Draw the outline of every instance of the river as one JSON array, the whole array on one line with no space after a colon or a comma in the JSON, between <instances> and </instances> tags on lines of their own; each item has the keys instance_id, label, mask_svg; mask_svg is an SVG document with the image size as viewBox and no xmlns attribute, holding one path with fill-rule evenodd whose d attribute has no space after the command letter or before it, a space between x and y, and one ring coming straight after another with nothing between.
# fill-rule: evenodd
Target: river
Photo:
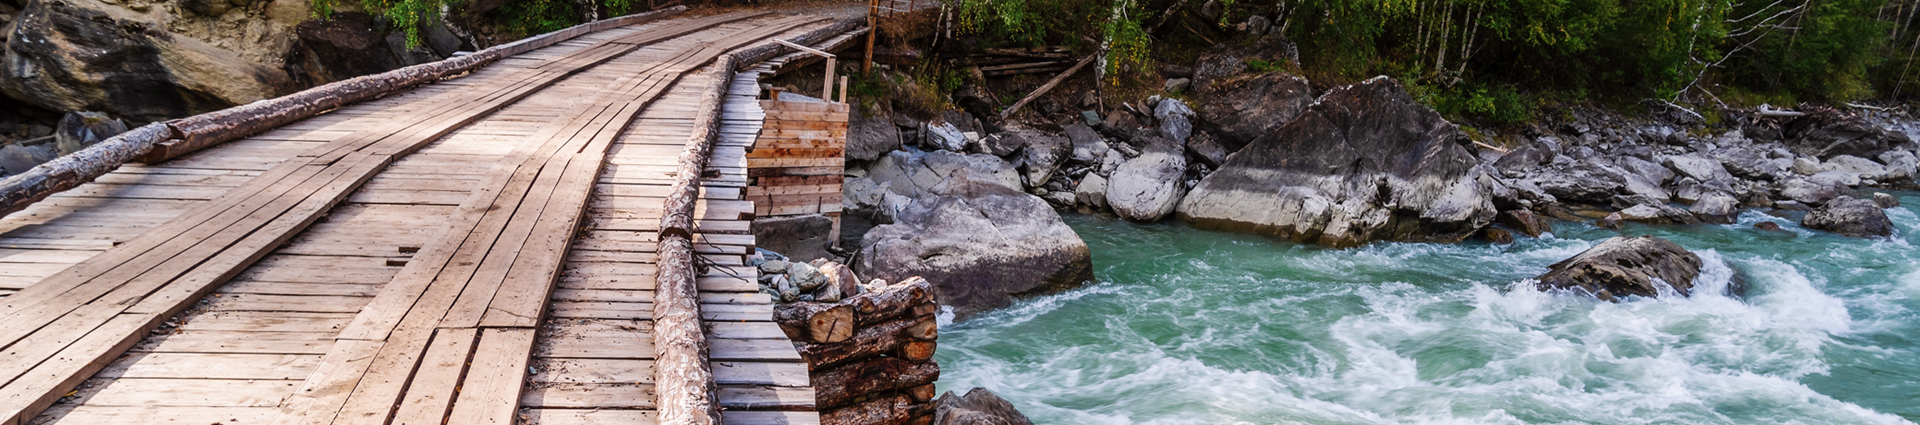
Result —
<instances>
[{"instance_id":1,"label":"river","mask_svg":"<svg viewBox=\"0 0 1920 425\"><path fill-rule=\"evenodd\" d=\"M1801 229L1795 221L1748 210L1734 225L1629 226L1622 232L1557 221L1555 234L1504 244L1381 243L1340 251L1256 236L1202 231L1177 224L1136 224L1109 218L1069 215L1067 221L1093 249L1097 282L1075 290L1039 297L942 327L939 354L942 392L985 386L1008 399L1039 424L1702 423L1912 423L1920 418L1920 250L1913 245L1920 236L1920 194L1902 192L1903 207L1887 210L1898 232L1892 240L1855 239ZM1708 260L1693 297L1638 298L1616 304L1568 293L1533 290L1531 278L1608 236L1650 234L1672 239ZM1744 298L1720 294L1736 273L1747 283ZM1758 221L1777 221L1785 232L1754 229Z\"/></svg>"}]
</instances>

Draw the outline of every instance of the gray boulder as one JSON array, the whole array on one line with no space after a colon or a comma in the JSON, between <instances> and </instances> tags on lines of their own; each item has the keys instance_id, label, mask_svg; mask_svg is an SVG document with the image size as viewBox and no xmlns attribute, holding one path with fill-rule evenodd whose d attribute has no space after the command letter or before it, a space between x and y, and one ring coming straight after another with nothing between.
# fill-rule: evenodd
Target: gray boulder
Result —
<instances>
[{"instance_id":1,"label":"gray boulder","mask_svg":"<svg viewBox=\"0 0 1920 425\"><path fill-rule=\"evenodd\" d=\"M866 161L873 161L890 152L901 149L902 143L898 126L894 125L893 118L883 111L865 111L865 108L855 107L850 115L849 129L845 149L845 158Z\"/></svg>"},{"instance_id":2,"label":"gray boulder","mask_svg":"<svg viewBox=\"0 0 1920 425\"><path fill-rule=\"evenodd\" d=\"M1655 185L1665 185L1675 177L1674 173L1667 167L1640 158L1629 156L1619 157L1618 165L1635 174Z\"/></svg>"},{"instance_id":3,"label":"gray boulder","mask_svg":"<svg viewBox=\"0 0 1920 425\"><path fill-rule=\"evenodd\" d=\"M1723 167L1719 161L1702 157L1694 154L1670 156L1665 159L1664 164L1680 176L1690 177L1703 182L1713 181L1732 180L1733 176Z\"/></svg>"},{"instance_id":4,"label":"gray boulder","mask_svg":"<svg viewBox=\"0 0 1920 425\"><path fill-rule=\"evenodd\" d=\"M1011 304L1013 296L1064 289L1092 280L1090 249L1071 228L1064 224L1052 207L1039 198L1005 186L973 180L959 180L930 195L919 197L894 217L893 223L875 227L863 237L857 270L861 276L897 281L918 275L933 283L941 304L954 307L956 315L965 316Z\"/></svg>"},{"instance_id":5,"label":"gray boulder","mask_svg":"<svg viewBox=\"0 0 1920 425\"><path fill-rule=\"evenodd\" d=\"M1671 199L1671 194L1657 184L1638 174L1614 164L1605 157L1596 155L1580 160L1557 161L1537 172L1529 179L1543 191L1561 201L1594 205L1612 205L1618 203L1634 204L1641 203L1665 203Z\"/></svg>"},{"instance_id":6,"label":"gray boulder","mask_svg":"<svg viewBox=\"0 0 1920 425\"><path fill-rule=\"evenodd\" d=\"M948 392L933 401L934 415L931 425L1034 425L1031 421L1016 409L1012 404L983 388L976 387L967 392L964 396L955 396L952 392Z\"/></svg>"},{"instance_id":7,"label":"gray boulder","mask_svg":"<svg viewBox=\"0 0 1920 425\"><path fill-rule=\"evenodd\" d=\"M997 157L983 154L963 154L947 151L912 153L905 151L893 151L870 164L865 177L846 179L843 185L843 203L841 245L847 247L860 246L860 238L874 226L891 223L895 215L914 200L939 192L949 185L965 182L977 182L1002 186L1017 191L1021 190L1021 176L1014 167Z\"/></svg>"},{"instance_id":8,"label":"gray boulder","mask_svg":"<svg viewBox=\"0 0 1920 425\"><path fill-rule=\"evenodd\" d=\"M58 158L58 153L54 151L50 145L25 146L16 144L0 146L0 176L19 174L24 173L38 165Z\"/></svg>"},{"instance_id":9,"label":"gray boulder","mask_svg":"<svg viewBox=\"0 0 1920 425\"><path fill-rule=\"evenodd\" d=\"M1892 176L1887 167L1875 161L1849 155L1838 155L1828 160L1823 164L1828 171L1838 171L1854 175L1861 179L1882 180L1889 180Z\"/></svg>"},{"instance_id":10,"label":"gray boulder","mask_svg":"<svg viewBox=\"0 0 1920 425\"><path fill-rule=\"evenodd\" d=\"M55 144L62 155L74 153L106 139L127 131L126 125L119 120L98 112L69 112L59 121L55 136Z\"/></svg>"},{"instance_id":11,"label":"gray boulder","mask_svg":"<svg viewBox=\"0 0 1920 425\"><path fill-rule=\"evenodd\" d=\"M1910 141L1905 133L1897 131L1888 131L1877 126L1857 115L1851 115L1830 109L1822 109L1813 111L1786 124L1785 144L1796 153L1824 158L1830 158L1840 155L1848 155L1865 158L1871 158Z\"/></svg>"},{"instance_id":12,"label":"gray boulder","mask_svg":"<svg viewBox=\"0 0 1920 425\"><path fill-rule=\"evenodd\" d=\"M1887 174L1883 181L1913 180L1916 174L1920 172L1920 159L1910 152L1903 150L1892 150L1882 154L1877 158L1886 166Z\"/></svg>"},{"instance_id":13,"label":"gray boulder","mask_svg":"<svg viewBox=\"0 0 1920 425\"><path fill-rule=\"evenodd\" d=\"M1027 186L1036 187L1046 183L1073 152L1073 146L1067 138L1025 128L1016 128L1003 133L1003 140L1016 140L1012 143L1018 145L1017 157L1013 162L1025 179Z\"/></svg>"},{"instance_id":14,"label":"gray boulder","mask_svg":"<svg viewBox=\"0 0 1920 425\"><path fill-rule=\"evenodd\" d=\"M1550 271L1538 277L1538 286L1542 289L1575 289L1587 292L1602 300L1617 302L1628 296L1656 297L1659 293L1656 279L1663 282L1680 295L1689 296L1703 263L1699 257L1673 242L1658 237L1642 236L1638 237L1615 237L1604 240L1580 254L1549 266Z\"/></svg>"},{"instance_id":15,"label":"gray boulder","mask_svg":"<svg viewBox=\"0 0 1920 425\"><path fill-rule=\"evenodd\" d=\"M1165 99L1158 102L1154 108L1154 114L1162 133L1176 142L1184 144L1193 133L1193 128L1191 120L1195 114L1185 103L1177 99Z\"/></svg>"},{"instance_id":16,"label":"gray boulder","mask_svg":"<svg viewBox=\"0 0 1920 425\"><path fill-rule=\"evenodd\" d=\"M379 29L375 17L363 12L337 12L328 19L308 20L297 25L294 31L296 38L286 67L291 77L305 87L383 72L401 67L404 60L396 55Z\"/></svg>"},{"instance_id":17,"label":"gray boulder","mask_svg":"<svg viewBox=\"0 0 1920 425\"><path fill-rule=\"evenodd\" d=\"M950 123L928 124L928 135L925 148L929 150L943 150L955 152L964 152L969 142L960 128Z\"/></svg>"},{"instance_id":18,"label":"gray boulder","mask_svg":"<svg viewBox=\"0 0 1920 425\"><path fill-rule=\"evenodd\" d=\"M809 215L757 217L751 222L750 228L758 247L782 253L792 258L808 261L829 256L827 248L837 241L838 236L832 233L835 229L834 219L818 214Z\"/></svg>"},{"instance_id":19,"label":"gray boulder","mask_svg":"<svg viewBox=\"0 0 1920 425\"><path fill-rule=\"evenodd\" d=\"M1493 181L1464 144L1468 137L1437 113L1416 102L1396 81L1382 76L1358 84L1333 89L1291 121L1254 141L1197 185L1178 206L1179 217L1201 228L1244 231L1288 237L1292 240L1346 248L1377 240L1459 242L1491 222L1497 212L1492 202Z\"/></svg>"},{"instance_id":20,"label":"gray boulder","mask_svg":"<svg viewBox=\"0 0 1920 425\"><path fill-rule=\"evenodd\" d=\"M1734 222L1738 213L1740 202L1731 195L1715 193L1703 197L1692 205L1688 211L1701 221L1712 223L1729 224Z\"/></svg>"},{"instance_id":21,"label":"gray boulder","mask_svg":"<svg viewBox=\"0 0 1920 425\"><path fill-rule=\"evenodd\" d=\"M1089 173L1077 186L1075 192L1076 200L1079 205L1085 206L1095 211L1102 211L1108 208L1106 193L1108 186L1107 179L1097 174Z\"/></svg>"},{"instance_id":22,"label":"gray boulder","mask_svg":"<svg viewBox=\"0 0 1920 425\"><path fill-rule=\"evenodd\" d=\"M1211 134L1204 131L1200 131L1191 136L1187 143L1187 151L1209 166L1216 167L1223 164L1229 153Z\"/></svg>"},{"instance_id":23,"label":"gray boulder","mask_svg":"<svg viewBox=\"0 0 1920 425\"><path fill-rule=\"evenodd\" d=\"M1200 59L1194 82L1196 104L1201 121L1200 126L1217 137L1219 142L1230 150L1236 150L1286 124L1307 109L1314 101L1311 87L1306 79L1281 71L1275 71L1257 74L1245 74L1247 59L1283 60L1284 56L1276 52L1238 52L1229 50L1212 52Z\"/></svg>"},{"instance_id":24,"label":"gray boulder","mask_svg":"<svg viewBox=\"0 0 1920 425\"><path fill-rule=\"evenodd\" d=\"M1157 221L1174 211L1185 192L1182 178L1187 166L1183 150L1172 141L1155 134L1150 137L1153 141L1141 155L1123 163L1110 177L1105 200L1118 215L1129 220L1148 222Z\"/></svg>"},{"instance_id":25,"label":"gray boulder","mask_svg":"<svg viewBox=\"0 0 1920 425\"><path fill-rule=\"evenodd\" d=\"M1874 193L1872 198L1875 203L1884 209L1885 208L1895 208L1900 206L1901 204L1898 198L1890 194L1882 192L1883 193Z\"/></svg>"},{"instance_id":26,"label":"gray boulder","mask_svg":"<svg viewBox=\"0 0 1920 425\"><path fill-rule=\"evenodd\" d=\"M1808 178L1795 178L1781 184L1779 191L1779 197L1808 205L1821 205L1842 195L1847 188L1837 186L1831 183L1822 183Z\"/></svg>"},{"instance_id":27,"label":"gray boulder","mask_svg":"<svg viewBox=\"0 0 1920 425\"><path fill-rule=\"evenodd\" d=\"M1807 214L1802 220L1802 226L1810 229L1823 230L1851 237L1885 237L1891 235L1893 227L1883 208L1873 201L1846 196L1841 196Z\"/></svg>"},{"instance_id":28,"label":"gray boulder","mask_svg":"<svg viewBox=\"0 0 1920 425\"><path fill-rule=\"evenodd\" d=\"M1103 137L1094 130L1083 123L1076 122L1064 128L1064 132L1072 145L1071 161L1077 163L1097 163L1105 159L1107 153L1110 149Z\"/></svg>"}]
</instances>

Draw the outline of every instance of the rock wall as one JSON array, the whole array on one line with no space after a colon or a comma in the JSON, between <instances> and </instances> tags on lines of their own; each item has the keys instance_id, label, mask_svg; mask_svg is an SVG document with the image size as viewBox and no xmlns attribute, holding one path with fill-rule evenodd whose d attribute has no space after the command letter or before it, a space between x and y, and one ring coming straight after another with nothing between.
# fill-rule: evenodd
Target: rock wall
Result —
<instances>
[{"instance_id":1,"label":"rock wall","mask_svg":"<svg viewBox=\"0 0 1920 425\"><path fill-rule=\"evenodd\" d=\"M929 424L934 420L934 382L939 376L939 366L933 360L938 330L932 284L916 276L891 285L877 279L863 286L866 292L832 303L802 302L778 305L774 316L809 365L822 425L876 425Z\"/></svg>"}]
</instances>

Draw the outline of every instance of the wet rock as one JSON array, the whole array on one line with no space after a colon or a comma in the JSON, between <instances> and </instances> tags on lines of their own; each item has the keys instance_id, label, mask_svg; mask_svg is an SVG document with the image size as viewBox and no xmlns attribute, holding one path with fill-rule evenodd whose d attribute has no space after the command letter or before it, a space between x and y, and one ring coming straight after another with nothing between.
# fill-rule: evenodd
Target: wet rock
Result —
<instances>
[{"instance_id":1,"label":"wet rock","mask_svg":"<svg viewBox=\"0 0 1920 425\"><path fill-rule=\"evenodd\" d=\"M1488 241L1497 244L1511 244L1515 241L1512 233L1505 229L1489 227L1483 229L1482 237Z\"/></svg>"},{"instance_id":2,"label":"wet rock","mask_svg":"<svg viewBox=\"0 0 1920 425\"><path fill-rule=\"evenodd\" d=\"M1640 204L1617 212L1625 221L1647 224L1693 224L1698 222L1692 213L1661 204Z\"/></svg>"},{"instance_id":3,"label":"wet rock","mask_svg":"<svg viewBox=\"0 0 1920 425\"><path fill-rule=\"evenodd\" d=\"M1762 221L1754 224L1754 227L1759 230L1768 231L1782 231L1782 229L1777 223L1769 221Z\"/></svg>"},{"instance_id":4,"label":"wet rock","mask_svg":"<svg viewBox=\"0 0 1920 425\"><path fill-rule=\"evenodd\" d=\"M899 128L893 124L893 118L883 111L866 111L867 108L855 107L851 113L845 153L846 158L867 161L872 161L890 152L901 149L902 144Z\"/></svg>"},{"instance_id":5,"label":"wet rock","mask_svg":"<svg viewBox=\"0 0 1920 425\"><path fill-rule=\"evenodd\" d=\"M1045 193L1038 194L1042 199L1059 208L1070 208L1076 205L1077 195L1075 192L1060 191L1049 191Z\"/></svg>"},{"instance_id":6,"label":"wet rock","mask_svg":"<svg viewBox=\"0 0 1920 425\"><path fill-rule=\"evenodd\" d=\"M1895 208L1901 205L1898 198L1890 194L1882 192L1883 193L1874 193L1872 197L1873 201L1882 208Z\"/></svg>"},{"instance_id":7,"label":"wet rock","mask_svg":"<svg viewBox=\"0 0 1920 425\"><path fill-rule=\"evenodd\" d=\"M12 25L0 71L0 87L10 96L53 111L92 110L136 121L157 121L205 112L275 96L291 89L292 82L283 71L245 60L235 54L189 37L171 35L160 25L62 0L32 1Z\"/></svg>"},{"instance_id":8,"label":"wet rock","mask_svg":"<svg viewBox=\"0 0 1920 425\"><path fill-rule=\"evenodd\" d=\"M1729 224L1734 222L1739 210L1740 201L1727 194L1716 193L1705 196L1691 206L1688 211L1701 221L1710 223Z\"/></svg>"},{"instance_id":9,"label":"wet rock","mask_svg":"<svg viewBox=\"0 0 1920 425\"><path fill-rule=\"evenodd\" d=\"M1031 421L1017 410L1012 404L983 388L976 387L967 392L965 396L956 396L951 392L946 393L933 401L934 415L931 425L1034 425Z\"/></svg>"},{"instance_id":10,"label":"wet rock","mask_svg":"<svg viewBox=\"0 0 1920 425\"><path fill-rule=\"evenodd\" d=\"M295 27L296 41L287 64L289 74L304 85L309 86L392 70L402 66L402 62L387 43L383 34L377 31L374 16L359 12L338 12L329 19L306 20Z\"/></svg>"},{"instance_id":11,"label":"wet rock","mask_svg":"<svg viewBox=\"0 0 1920 425\"><path fill-rule=\"evenodd\" d=\"M1065 289L1092 279L1090 251L1087 246L1044 200L1005 186L980 181L962 180L947 185L935 193L919 197L894 217L893 223L875 227L863 237L857 270L863 275L895 282L916 275L934 283L942 305L952 306L960 317L1010 304L1016 295Z\"/></svg>"},{"instance_id":12,"label":"wet rock","mask_svg":"<svg viewBox=\"0 0 1920 425\"><path fill-rule=\"evenodd\" d=\"M1813 209L1806 204L1796 201L1789 200L1787 201L1779 201L1774 203L1773 208L1778 210L1795 211L1810 211Z\"/></svg>"},{"instance_id":13,"label":"wet rock","mask_svg":"<svg viewBox=\"0 0 1920 425\"><path fill-rule=\"evenodd\" d=\"M1186 188L1182 179L1187 165L1183 149L1175 142L1153 133L1153 141L1140 156L1126 161L1110 176L1105 200L1117 215L1130 220L1145 222L1156 221L1172 213L1179 204Z\"/></svg>"},{"instance_id":14,"label":"wet rock","mask_svg":"<svg viewBox=\"0 0 1920 425\"><path fill-rule=\"evenodd\" d=\"M1597 227L1615 230L1619 230L1623 228L1624 224L1624 218L1622 214L1618 212L1614 212L1602 218L1596 220L1593 224Z\"/></svg>"},{"instance_id":15,"label":"wet rock","mask_svg":"<svg viewBox=\"0 0 1920 425\"><path fill-rule=\"evenodd\" d=\"M68 112L58 123L58 127L55 133L55 145L62 155L74 153L106 139L127 131L126 125L118 119L114 119L104 114L93 112Z\"/></svg>"},{"instance_id":16,"label":"wet rock","mask_svg":"<svg viewBox=\"0 0 1920 425\"><path fill-rule=\"evenodd\" d=\"M1088 207L1095 211L1103 211L1107 209L1106 193L1108 185L1106 179L1097 174L1090 173L1076 187L1075 194L1078 204Z\"/></svg>"},{"instance_id":17,"label":"wet rock","mask_svg":"<svg viewBox=\"0 0 1920 425\"><path fill-rule=\"evenodd\" d=\"M1699 257L1671 241L1651 236L1615 237L1604 240L1580 254L1549 266L1550 271L1538 277L1540 289L1573 289L1587 292L1603 300L1617 302L1628 296L1657 297L1660 291L1656 279L1683 297L1689 295L1703 263Z\"/></svg>"},{"instance_id":18,"label":"wet rock","mask_svg":"<svg viewBox=\"0 0 1920 425\"><path fill-rule=\"evenodd\" d=\"M1810 212L1802 220L1801 226L1811 229L1824 230L1851 237L1890 236L1894 227L1881 206L1872 201L1846 196L1841 196Z\"/></svg>"},{"instance_id":19,"label":"wet rock","mask_svg":"<svg viewBox=\"0 0 1920 425\"><path fill-rule=\"evenodd\" d=\"M1360 84L1332 89L1297 118L1248 145L1195 187L1177 209L1181 218L1203 228L1245 231L1283 236L1300 241L1347 248L1375 240L1454 242L1464 239L1493 220L1492 181L1472 153L1462 146L1467 136L1435 112L1415 102L1396 81L1379 76Z\"/></svg>"},{"instance_id":20,"label":"wet rock","mask_svg":"<svg viewBox=\"0 0 1920 425\"><path fill-rule=\"evenodd\" d=\"M1537 237L1553 231L1550 222L1544 217L1539 216L1530 210L1519 209L1505 211L1499 214L1498 220L1500 224L1532 237Z\"/></svg>"}]
</instances>

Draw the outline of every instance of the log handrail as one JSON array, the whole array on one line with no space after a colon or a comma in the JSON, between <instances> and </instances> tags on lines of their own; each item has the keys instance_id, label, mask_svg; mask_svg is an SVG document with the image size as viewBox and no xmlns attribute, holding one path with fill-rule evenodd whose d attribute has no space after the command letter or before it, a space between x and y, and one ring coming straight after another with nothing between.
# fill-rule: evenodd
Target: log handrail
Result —
<instances>
[{"instance_id":1,"label":"log handrail","mask_svg":"<svg viewBox=\"0 0 1920 425\"><path fill-rule=\"evenodd\" d=\"M475 53L329 83L291 94L188 117L150 124L110 138L80 151L35 167L23 173L0 180L0 218L13 213L49 196L84 184L129 162L156 163L265 131L341 107L382 96L417 85L469 72L501 59L558 43L584 34L662 19L686 11L685 5L591 22L491 47Z\"/></svg>"},{"instance_id":2,"label":"log handrail","mask_svg":"<svg viewBox=\"0 0 1920 425\"><path fill-rule=\"evenodd\" d=\"M716 63L719 71L702 97L700 113L695 119L695 129L679 159L674 181L663 208L657 250L658 267L654 309L656 422L663 424L715 425L722 423L716 396L717 387L709 359L709 348L698 302L696 280L698 274L691 241L694 230L694 212L701 188L699 183L718 134L721 107L735 73L750 65L795 50L779 43L768 43L723 56ZM864 25L863 18L849 18L791 39L795 43L806 45L816 44Z\"/></svg>"}]
</instances>

